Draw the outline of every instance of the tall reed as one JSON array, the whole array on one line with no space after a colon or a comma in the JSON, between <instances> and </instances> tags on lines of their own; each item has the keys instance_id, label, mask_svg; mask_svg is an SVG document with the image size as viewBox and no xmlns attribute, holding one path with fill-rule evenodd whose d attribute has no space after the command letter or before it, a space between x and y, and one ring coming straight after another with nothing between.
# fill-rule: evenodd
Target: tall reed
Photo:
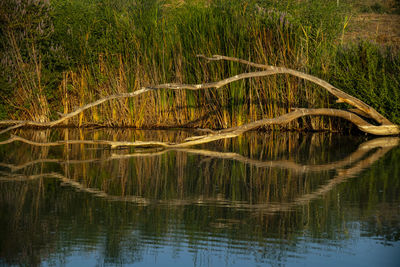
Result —
<instances>
[{"instance_id":1,"label":"tall reed","mask_svg":"<svg viewBox=\"0 0 400 267\"><path fill-rule=\"evenodd\" d=\"M9 66L18 65L18 57L9 57L10 64L2 64L8 81L2 91L7 102L2 105L3 115L21 119L51 119L57 116L57 112L65 113L94 100L110 94L134 91L143 86L169 82L186 83L201 83L217 80L253 69L234 63L215 62L208 63L196 58L197 54L221 54L245 59L256 62L287 67L304 71L334 82L344 90L352 93L355 89L347 83L357 78L357 72L346 72L347 65L340 63L340 59L357 52L354 48L343 49L337 46L337 37L342 33L344 20L344 8L322 1L274 1L232 0L191 1L131 0L106 1L94 0L86 1L74 0L68 1L52 0L49 5L44 1L23 1L17 3L30 13L42 6L37 25L30 30L38 36L34 39L20 38L19 46L13 48L14 54L20 53L25 67L19 66L21 70L32 69L31 87L24 86L26 79L18 78ZM161 91L130 99L113 101L87 111L79 117L69 120L70 124L80 126L88 125L149 127L166 126L222 128L238 125L263 117L273 117L287 112L293 107L326 107L332 105L332 101L324 91L309 83L286 75L235 82L223 88L197 92L175 91ZM336 120L314 118L292 123L288 128L303 129L337 129ZM3 51L13 46L9 36L21 30L13 27L10 18L2 29ZM379 72L378 76L389 84L399 82L395 75ZM384 105L385 113L391 120L398 112L398 106L391 112L389 105ZM378 97L377 104L386 101L384 95L376 92L379 88L370 88ZM381 60L392 66L393 59L388 54L381 54ZM391 88L386 96L399 98ZM21 14L21 9L11 9L11 14ZM368 86L369 82L363 78L360 87ZM49 26L44 30L39 29L45 21ZM334 73L344 73L338 80ZM29 22L17 16L22 24ZM358 62L350 61L356 70ZM26 94L35 91L36 98ZM363 95L356 95L362 99L369 99ZM33 99L24 104L23 99Z\"/></svg>"}]
</instances>

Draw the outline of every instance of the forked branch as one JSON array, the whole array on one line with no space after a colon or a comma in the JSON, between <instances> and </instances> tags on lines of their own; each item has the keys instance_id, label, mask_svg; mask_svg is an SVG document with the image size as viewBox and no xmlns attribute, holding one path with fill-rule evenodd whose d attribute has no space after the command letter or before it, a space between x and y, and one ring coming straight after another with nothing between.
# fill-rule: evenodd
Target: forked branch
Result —
<instances>
[{"instance_id":1,"label":"forked branch","mask_svg":"<svg viewBox=\"0 0 400 267\"><path fill-rule=\"evenodd\" d=\"M111 146L111 148L124 146L137 147L159 147L164 149L173 148L182 148L207 143L214 141L236 137L246 132L261 126L272 125L279 125L287 123L303 116L317 115L334 116L348 120L357 125L362 131L378 135L384 135L390 132L396 133L394 128L389 125L374 126L368 123L356 115L347 111L332 109L296 109L294 111L275 118L267 118L239 126L226 129L219 131L214 131L208 134L186 138L184 142L178 143L173 143L157 141L120 141L98 140L63 140L51 142L37 142L28 140L18 136L12 136L8 139L0 142L1 145L18 141L37 146L56 146L68 144L83 144L106 145Z\"/></svg>"},{"instance_id":2,"label":"forked branch","mask_svg":"<svg viewBox=\"0 0 400 267\"><path fill-rule=\"evenodd\" d=\"M236 58L216 55L210 58L202 55L197 56L210 61L223 60L238 62L253 67L264 69L263 71L259 71L240 74L215 82L200 84L180 84L170 83L158 85L150 87L144 87L139 90L129 93L111 95L81 107L72 112L67 114L56 120L49 122L21 121L15 120L8 120L0 121L0 125L12 125L1 132L1 133L24 126L51 127L57 125L66 120L75 116L88 109L114 99L135 97L146 92L163 89L176 90L198 90L210 88L219 88L230 83L243 79L257 77L263 77L278 74L289 74L312 82L324 88L330 93L338 98L337 102L344 102L356 108L348 111L333 109L298 109L292 112L276 118L260 120L241 126L220 131L215 134L207 135L207 142L220 139L233 137L246 131L263 125L282 124L306 115L334 116L343 118L353 123L362 131L376 135L394 135L400 133L400 127L391 122L373 108L362 101L340 90L323 80L311 75L287 68L259 64ZM185 142L185 146L197 144L200 139L205 140L203 137L193 137L192 140ZM357 115L371 118L376 121L379 125L374 125L367 122ZM211 136L218 137L214 140Z\"/></svg>"}]
</instances>

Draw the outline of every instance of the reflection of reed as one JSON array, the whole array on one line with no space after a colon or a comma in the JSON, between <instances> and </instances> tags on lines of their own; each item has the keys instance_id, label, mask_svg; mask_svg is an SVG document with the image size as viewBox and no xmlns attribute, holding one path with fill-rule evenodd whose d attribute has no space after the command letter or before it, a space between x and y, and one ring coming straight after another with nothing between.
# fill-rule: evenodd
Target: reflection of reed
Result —
<instances>
[{"instance_id":1,"label":"reflection of reed","mask_svg":"<svg viewBox=\"0 0 400 267\"><path fill-rule=\"evenodd\" d=\"M257 167L265 168L263 167L278 168L289 169L296 172L305 173L312 171L326 171L345 167L359 160L367 154L370 150L377 148L388 148L390 149L398 145L400 139L396 137L390 138L379 138L368 141L360 145L357 150L342 160L333 162L332 163L313 165L304 165L296 163L292 161L286 160L281 161L277 160L266 161L256 160L243 156L237 153L218 152L196 149L181 149L180 151L188 153L201 155L209 157L234 160ZM126 158L132 155L124 155Z\"/></svg>"},{"instance_id":2,"label":"reflection of reed","mask_svg":"<svg viewBox=\"0 0 400 267\"><path fill-rule=\"evenodd\" d=\"M106 198L110 200L115 200L123 201L132 202L140 204L146 204L150 202L143 198L134 196L121 197L119 196L111 196L104 192L100 190L93 188L89 188L80 183L69 178L61 174L56 172L46 173L34 175L11 174L4 172L0 171L0 174L5 176L0 177L0 181L26 181L33 180L41 178L56 178L60 180L64 185L73 187L77 189L78 191L93 194L94 196Z\"/></svg>"},{"instance_id":3,"label":"reflection of reed","mask_svg":"<svg viewBox=\"0 0 400 267\"><path fill-rule=\"evenodd\" d=\"M102 145L108 145L112 148L127 146L148 147L168 147L170 143L166 143L157 141L136 141L132 142L128 141L120 141L98 140L62 140L51 142L38 142L30 140L17 136L12 136L11 138L0 142L0 145L8 144L17 141L23 142L30 145L36 146L47 147L53 146L70 145L79 144Z\"/></svg>"},{"instance_id":4,"label":"reflection of reed","mask_svg":"<svg viewBox=\"0 0 400 267\"><path fill-rule=\"evenodd\" d=\"M354 166L348 169L343 169L339 170L336 176L328 182L328 183L312 193L306 194L296 199L294 202L296 205L300 205L305 204L327 193L333 189L337 185L345 181L346 179L351 178L370 166L382 157L389 151L394 147L386 144L385 146L381 148L365 159L361 160ZM398 142L396 142L397 147Z\"/></svg>"},{"instance_id":5,"label":"reflection of reed","mask_svg":"<svg viewBox=\"0 0 400 267\"><path fill-rule=\"evenodd\" d=\"M95 189L78 182L66 173L65 175L53 172L44 174L28 175L1 173L4 177L0 178L1 181L10 180L14 181L21 180L29 180L46 177L53 177L59 179L65 184L76 188L80 191L86 192L109 200L129 202L137 203L143 205L151 204L180 205L206 205L210 204L228 207L260 210L267 212L273 212L287 210L299 205L305 205L311 201L329 193L335 186L354 176L370 166L375 162L382 157L392 148L398 145L400 138L394 137L390 138L379 138L361 144L358 149L345 159L327 164L317 165L302 165L288 161L264 161L251 159L236 153L222 152L217 152L205 150L189 149L180 149L142 153L119 155L112 155L108 158L102 159L73 160L41 159L17 166L2 164L2 166L11 168L13 170L21 169L32 164L47 162L54 162L66 164L66 166L72 163L95 162L100 162L118 159L124 163L118 167L118 179L126 179L127 176L128 162L124 160L134 157L143 158L156 156L158 158L168 152L176 151L215 158L234 160L257 167L282 168L304 173L315 171L337 170L336 176L327 183L310 193L305 193L290 202L274 203L265 203L253 204L241 201L228 200L222 196L216 197L202 197L192 198L188 197L181 199L160 199L129 195L128 196L124 190L128 181L120 181L122 190L121 196L113 195L106 192L106 190ZM181 197L183 197L183 166L186 165L187 157L177 153L176 158L176 166L180 167L177 174L178 186L177 190L181 193ZM143 172L138 178L139 188L143 187L147 181L141 181L142 177L146 177L147 173L146 169L154 167L150 164L148 166L140 164L136 166L138 173ZM157 172L169 172L166 166L162 171L159 167L156 173L157 179L162 176ZM368 152L373 150L377 150L367 156ZM343 168L350 165L354 165L347 169ZM157 181L156 186L160 185Z\"/></svg>"},{"instance_id":6,"label":"reflection of reed","mask_svg":"<svg viewBox=\"0 0 400 267\"><path fill-rule=\"evenodd\" d=\"M93 131L85 130L83 137L80 131L65 129L57 129L52 131L51 138L36 139L35 136L37 131L21 131L20 134L22 139L35 141L32 145L37 144L48 143L49 141L55 146L52 150L58 149L62 144L50 141L57 139L58 140L62 139L66 159L67 158L77 158L81 159L82 152L89 152L94 150L103 151L102 153L108 151L107 146L96 144L86 146L84 151L77 149L78 145L68 142L68 140L75 140L76 143L82 144L81 140L93 140L96 142L100 140L112 141L119 140L126 142L140 140L144 141L154 139L167 143L178 143L190 136L193 131L150 131L128 130L123 131L109 130ZM260 152L263 152L270 157L276 158L277 155L281 155L287 153L291 155L298 150L299 145L302 146L310 138L302 138L301 144L298 143L299 138L304 136L298 133L283 133L277 134L273 132L269 133L249 132L243 136L239 136L234 143L226 139L213 143L212 147L221 150L225 150L229 147L234 147L233 151L240 151L240 154L247 154L252 158ZM17 142L13 144L9 139L0 143L5 144L14 145L12 155L20 154L12 162L27 162L26 156L32 155L34 160L41 158L33 153L22 153L21 147L25 145L26 149L31 149L31 145ZM321 147L326 136L330 140L330 135L313 134L311 140L311 146ZM149 148L146 148L141 151L147 152L154 151ZM50 146L44 145L36 149L43 149ZM242 153L247 147L249 149L248 153ZM5 154L8 159L11 154ZM140 148L135 148L136 153ZM159 151L166 148L158 148Z\"/></svg>"},{"instance_id":7,"label":"reflection of reed","mask_svg":"<svg viewBox=\"0 0 400 267\"><path fill-rule=\"evenodd\" d=\"M222 152L199 149L168 149L160 151L155 150L154 152L138 152L130 154L113 154L109 157L105 158L78 160L50 159L40 159L31 161L18 165L2 163L0 161L0 166L8 168L13 172L23 169L31 165L42 163L76 164L87 163L96 163L118 159L140 158L161 156L172 151L177 151L189 154L194 154L212 158L233 160L260 168L278 168L289 169L296 172L302 173L322 171L326 171L345 167L361 159L371 150L377 148L391 148L397 146L400 139L396 137L389 138L379 138L368 141L361 144L356 151L352 153L348 156L341 160L325 164L321 164L311 165L301 164L288 160L274 160L266 161L249 158L233 152ZM180 164L181 166L185 164Z\"/></svg>"}]
</instances>

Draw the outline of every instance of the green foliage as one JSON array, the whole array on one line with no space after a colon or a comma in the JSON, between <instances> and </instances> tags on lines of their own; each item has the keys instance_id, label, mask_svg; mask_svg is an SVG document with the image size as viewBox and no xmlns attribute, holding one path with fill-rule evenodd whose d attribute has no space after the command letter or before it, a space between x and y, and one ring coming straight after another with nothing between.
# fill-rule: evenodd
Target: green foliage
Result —
<instances>
[{"instance_id":1,"label":"green foliage","mask_svg":"<svg viewBox=\"0 0 400 267\"><path fill-rule=\"evenodd\" d=\"M369 104L382 107L380 111L393 120L398 117L399 110L398 105L391 105L398 93L394 88L399 81L391 70L399 66L391 58L394 54L353 49L337 48L338 35L342 34L348 5L336 5L335 1L311 0L307 1L229 0L198 1L152 0L51 0L49 5L44 0L28 1L5 0L1 2L0 50L6 55L1 63L1 95L15 106L31 101L15 101L16 87L30 92L29 96L43 94L54 110L60 111L62 102L68 102L70 109L110 93L135 90L138 86L168 82L196 83L213 81L250 70L236 63L220 63L206 64L196 58L196 54L221 54L273 65L282 65L316 75L351 93L361 87L354 94ZM279 76L273 79L237 82L215 92L190 92L180 95L176 92L163 91L154 96L154 116L169 114L172 107L181 121L189 121L198 119L199 108L208 107L220 121L212 127L223 127L265 115L274 116L293 106L330 106L330 101L326 94L316 87L291 78ZM127 115L120 114L132 121L149 108L135 102L130 102ZM364 57L363 53L367 53L370 69L361 69L364 65L357 65L357 57ZM68 83L68 99L63 99L59 89ZM109 109L103 109L99 121L107 121ZM347 71L344 61L352 61L351 71ZM379 83L386 84L383 90L378 89ZM111 106L112 111L122 107ZM69 76L64 73L75 73Z\"/></svg>"},{"instance_id":2,"label":"green foliage","mask_svg":"<svg viewBox=\"0 0 400 267\"><path fill-rule=\"evenodd\" d=\"M360 44L347 47L340 47L335 57L335 63L333 66L331 82L340 88L342 88L350 94L363 100L369 104L395 123L400 125L400 75L400 53L387 48L385 49L369 43L360 43Z\"/></svg>"},{"instance_id":3,"label":"green foliage","mask_svg":"<svg viewBox=\"0 0 400 267\"><path fill-rule=\"evenodd\" d=\"M398 14L400 14L400 0L395 0L393 13Z\"/></svg>"}]
</instances>

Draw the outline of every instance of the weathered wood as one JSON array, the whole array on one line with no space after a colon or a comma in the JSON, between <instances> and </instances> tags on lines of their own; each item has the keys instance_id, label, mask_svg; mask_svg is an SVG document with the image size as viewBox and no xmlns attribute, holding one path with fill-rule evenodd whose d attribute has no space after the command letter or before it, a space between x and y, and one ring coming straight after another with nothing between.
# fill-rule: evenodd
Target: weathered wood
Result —
<instances>
[{"instance_id":1,"label":"weathered wood","mask_svg":"<svg viewBox=\"0 0 400 267\"><path fill-rule=\"evenodd\" d=\"M353 123L362 131L376 135L399 134L399 128L395 125L383 125L377 126L370 124L355 114L347 111L335 109L323 109L295 109L294 111L275 118L267 118L239 126L226 129L219 131L215 131L209 134L187 138L184 142L178 143L172 143L157 141L133 141L135 142L123 141L95 140L64 140L42 143L28 140L18 136L12 136L8 139L0 142L0 145L18 141L37 146L57 146L67 144L87 144L108 145L112 148L124 146L141 147L181 148L188 147L211 142L214 141L236 137L246 132L262 126L285 124L304 116L319 115L340 117Z\"/></svg>"},{"instance_id":2,"label":"weathered wood","mask_svg":"<svg viewBox=\"0 0 400 267\"><path fill-rule=\"evenodd\" d=\"M182 144L177 144L174 146L187 146L188 143L197 144L225 138L231 138L251 128L262 126L262 122L267 125L276 124L282 124L305 115L312 115L335 116L343 118L352 122L362 131L376 135L391 135L400 134L400 127L394 124L371 107L362 101L340 90L323 80L311 75L287 68L259 64L236 58L224 56L216 55L212 57L206 57L202 55L197 56L210 61L223 60L232 61L248 65L252 67L261 68L267 70L240 74L215 82L200 84L182 84L170 83L158 85L150 87L144 87L139 90L129 93L118 94L109 96L83 106L70 113L66 114L59 119L49 122L8 120L0 121L0 125L13 125L1 131L0 134L18 128L25 126L48 127L52 127L59 124L64 121L75 116L88 109L114 99L135 97L146 92L163 89L178 90L197 90L211 88L219 88L232 82L247 78L262 77L277 74L289 74L312 82L324 88L330 93L337 97L339 102L344 102L355 107L358 111L356 113L373 119L381 125L373 125L368 123L352 112L334 109L300 109L277 118L260 120L249 124L241 126L233 131L232 128L219 132L218 135L214 134L208 135L207 139L194 136L192 140L187 140L186 145Z\"/></svg>"},{"instance_id":3,"label":"weathered wood","mask_svg":"<svg viewBox=\"0 0 400 267\"><path fill-rule=\"evenodd\" d=\"M236 58L218 55L213 55L213 57L206 57L203 55L197 55L197 56L205 59L211 61L223 60L232 61L248 65L253 67L265 69L269 71L274 74L290 74L297 77L310 81L326 89L328 92L337 97L340 102L344 102L350 105L355 107L368 115L379 123L385 125L392 125L393 123L379 113L374 109L362 101L342 91L325 81L314 76L307 74L294 70L283 67L279 67L261 64L258 64L244 60Z\"/></svg>"}]
</instances>

